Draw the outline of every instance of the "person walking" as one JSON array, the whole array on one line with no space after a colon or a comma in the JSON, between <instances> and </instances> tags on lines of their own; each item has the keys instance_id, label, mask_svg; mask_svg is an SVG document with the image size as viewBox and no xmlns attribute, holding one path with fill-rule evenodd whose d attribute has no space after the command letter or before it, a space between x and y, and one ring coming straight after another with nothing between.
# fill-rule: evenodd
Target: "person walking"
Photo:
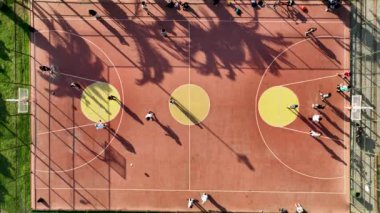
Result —
<instances>
[{"instance_id":1,"label":"person walking","mask_svg":"<svg viewBox=\"0 0 380 213\"><path fill-rule=\"evenodd\" d=\"M322 116L317 114L315 114L309 119L312 120L312 121L317 123L320 122L322 120Z\"/></svg>"},{"instance_id":2,"label":"person walking","mask_svg":"<svg viewBox=\"0 0 380 213\"><path fill-rule=\"evenodd\" d=\"M302 206L298 203L295 204L296 208L296 213L304 213L305 212Z\"/></svg>"},{"instance_id":3,"label":"person walking","mask_svg":"<svg viewBox=\"0 0 380 213\"><path fill-rule=\"evenodd\" d=\"M287 5L288 6L293 6L295 3L295 1L293 0L288 0Z\"/></svg>"},{"instance_id":4,"label":"person walking","mask_svg":"<svg viewBox=\"0 0 380 213\"><path fill-rule=\"evenodd\" d=\"M298 105L297 104L293 104L291 105L287 108L292 110L293 109L297 109L298 107Z\"/></svg>"},{"instance_id":5,"label":"person walking","mask_svg":"<svg viewBox=\"0 0 380 213\"><path fill-rule=\"evenodd\" d=\"M51 72L52 70L50 67L46 66L39 66L40 71L45 72Z\"/></svg>"},{"instance_id":6,"label":"person walking","mask_svg":"<svg viewBox=\"0 0 380 213\"><path fill-rule=\"evenodd\" d=\"M147 3L144 1L142 1L141 4L142 9L146 11L146 12L150 17L152 15L148 8Z\"/></svg>"},{"instance_id":7,"label":"person walking","mask_svg":"<svg viewBox=\"0 0 380 213\"><path fill-rule=\"evenodd\" d=\"M70 85L70 87L78 90L83 90L83 87L77 82L71 82Z\"/></svg>"},{"instance_id":8,"label":"person walking","mask_svg":"<svg viewBox=\"0 0 380 213\"><path fill-rule=\"evenodd\" d=\"M169 103L172 104L176 104L176 100L174 98L170 98Z\"/></svg>"},{"instance_id":9,"label":"person walking","mask_svg":"<svg viewBox=\"0 0 380 213\"><path fill-rule=\"evenodd\" d=\"M322 101L327 101L325 100L331 97L331 93L324 93L320 92L320 94Z\"/></svg>"},{"instance_id":10,"label":"person walking","mask_svg":"<svg viewBox=\"0 0 380 213\"><path fill-rule=\"evenodd\" d=\"M90 16L95 17L95 19L98 19L96 20L100 19L100 15L94 10L90 9L91 10L88 10Z\"/></svg>"},{"instance_id":11,"label":"person walking","mask_svg":"<svg viewBox=\"0 0 380 213\"><path fill-rule=\"evenodd\" d=\"M202 193L201 198L202 204L206 203L207 202L209 198L208 194L204 193Z\"/></svg>"},{"instance_id":12,"label":"person walking","mask_svg":"<svg viewBox=\"0 0 380 213\"><path fill-rule=\"evenodd\" d=\"M337 77L338 76L344 79L348 80L350 77L350 71L345 71L342 73L337 73Z\"/></svg>"},{"instance_id":13,"label":"person walking","mask_svg":"<svg viewBox=\"0 0 380 213\"><path fill-rule=\"evenodd\" d=\"M305 37L310 37L308 36L313 35L313 33L317 31L317 28L316 27L312 27L308 29L305 33Z\"/></svg>"},{"instance_id":14,"label":"person walking","mask_svg":"<svg viewBox=\"0 0 380 213\"><path fill-rule=\"evenodd\" d=\"M310 135L315 138L317 138L321 136L321 134L315 131L311 130L309 133L309 135Z\"/></svg>"},{"instance_id":15,"label":"person walking","mask_svg":"<svg viewBox=\"0 0 380 213\"><path fill-rule=\"evenodd\" d=\"M118 100L116 96L112 95L109 95L108 98L108 100L112 100L117 101Z\"/></svg>"},{"instance_id":16,"label":"person walking","mask_svg":"<svg viewBox=\"0 0 380 213\"><path fill-rule=\"evenodd\" d=\"M312 108L315 109L324 109L325 107L325 105L317 104L312 104Z\"/></svg>"},{"instance_id":17,"label":"person walking","mask_svg":"<svg viewBox=\"0 0 380 213\"><path fill-rule=\"evenodd\" d=\"M164 37L168 37L168 33L167 33L166 29L162 28L161 31L161 35Z\"/></svg>"},{"instance_id":18,"label":"person walking","mask_svg":"<svg viewBox=\"0 0 380 213\"><path fill-rule=\"evenodd\" d=\"M184 2L182 6L184 11L190 11L190 6L188 2Z\"/></svg>"},{"instance_id":19,"label":"person walking","mask_svg":"<svg viewBox=\"0 0 380 213\"><path fill-rule=\"evenodd\" d=\"M350 85L340 84L338 85L337 86L337 92L341 93L346 92L348 92L350 90L351 86Z\"/></svg>"},{"instance_id":20,"label":"person walking","mask_svg":"<svg viewBox=\"0 0 380 213\"><path fill-rule=\"evenodd\" d=\"M194 199L192 198L188 198L187 201L188 201L187 206L188 208L192 208L194 203Z\"/></svg>"},{"instance_id":21,"label":"person walking","mask_svg":"<svg viewBox=\"0 0 380 213\"><path fill-rule=\"evenodd\" d=\"M95 125L96 130L105 129L107 125L105 124L107 123L103 123L100 119Z\"/></svg>"},{"instance_id":22,"label":"person walking","mask_svg":"<svg viewBox=\"0 0 380 213\"><path fill-rule=\"evenodd\" d=\"M145 119L148 121L154 121L155 119L154 113L151 111L150 111L146 114Z\"/></svg>"}]
</instances>

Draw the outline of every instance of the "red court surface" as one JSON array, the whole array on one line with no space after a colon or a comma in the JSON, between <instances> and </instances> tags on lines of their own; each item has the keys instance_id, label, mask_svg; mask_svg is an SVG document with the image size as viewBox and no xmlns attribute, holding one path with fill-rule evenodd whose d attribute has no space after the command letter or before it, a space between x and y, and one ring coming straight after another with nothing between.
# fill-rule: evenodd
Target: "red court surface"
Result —
<instances>
[{"instance_id":1,"label":"red court surface","mask_svg":"<svg viewBox=\"0 0 380 213\"><path fill-rule=\"evenodd\" d=\"M32 1L32 24L37 31L32 36L31 54L33 135L32 154L32 209L97 210L212 211L275 212L282 207L294 212L296 203L301 203L308 212L349 212L349 112L345 107L349 105L348 97L336 93L336 85L345 81L335 74L349 70L349 5L344 5L335 13L328 13L320 1L295 1L307 5L308 13L303 13L297 5L287 11L284 5L275 8L252 9L247 0L233 3L243 10L241 17L235 15L233 10L223 0L217 8L210 2L190 1L195 14L165 7L165 2L149 3L148 7L153 16L148 16L136 1L68 2ZM68 86L72 81L79 81L85 89L95 82L104 82L113 86L120 95L121 107L115 118L108 122L109 129L96 130L92 121L86 117L80 103L83 93ZM207 117L197 125L182 125L171 115L169 101L170 95L179 87L188 84L198 85L208 94L210 106ZM275 86L282 86L294 92L299 101L299 111L295 120L283 127L270 126L264 121L258 109L258 103L264 91ZM324 110L320 110L323 120L317 125L307 119L317 112L310 105L321 101L319 91L333 93ZM210 201L188 209L186 199L191 197L199 200L202 192L210 194ZM57 67L60 75L53 77L38 70L39 66L52 64ZM318 27L312 38L306 38L303 33L310 27ZM146 121L144 117L149 110L155 112L157 121ZM95 9L102 17L99 21L88 15L88 9ZM322 133L320 138L312 138L308 133L312 129ZM170 34L165 39L160 33L162 27ZM46 202L36 202L41 197Z\"/></svg>"}]
</instances>

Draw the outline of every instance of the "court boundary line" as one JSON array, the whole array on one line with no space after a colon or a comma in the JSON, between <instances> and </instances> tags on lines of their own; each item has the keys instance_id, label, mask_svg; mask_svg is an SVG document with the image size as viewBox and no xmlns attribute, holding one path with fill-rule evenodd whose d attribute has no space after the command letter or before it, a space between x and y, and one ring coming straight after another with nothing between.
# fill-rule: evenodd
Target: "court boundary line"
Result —
<instances>
[{"instance_id":1,"label":"court boundary line","mask_svg":"<svg viewBox=\"0 0 380 213\"><path fill-rule=\"evenodd\" d=\"M255 190L226 190L204 189L170 189L149 189L127 188L86 188L82 187L78 188L77 186L76 190L83 190L104 191L135 191L156 192L210 192L231 193L258 193L279 194L324 194L337 195L341 195L346 194L343 192L335 192L313 191L277 191ZM48 189L57 190L71 190L74 188L64 187L50 188L44 187L40 187L42 188L36 188L36 190L50 190Z\"/></svg>"},{"instance_id":2,"label":"court boundary line","mask_svg":"<svg viewBox=\"0 0 380 213\"><path fill-rule=\"evenodd\" d=\"M289 22L282 19L266 20L252 20L252 17L242 17L238 19L229 19L221 20L217 18L219 17L203 18L195 19L197 18L188 17L191 19L167 19L155 20L148 17L144 18L137 18L135 15L131 18L118 19L112 18L106 18L109 16L102 16L102 20L107 21L135 21L139 20L155 22L208 22L213 21L225 23L287 23ZM45 20L54 20L59 21L57 20L72 21L80 21L97 22L99 21L91 17L81 16L77 16L73 17L70 15L66 15L71 17L62 18L62 16L50 15L49 18L39 18L41 17L34 18L42 21ZM333 24L342 24L343 22L339 19L322 19L322 21L318 21L317 22L318 18L306 21L301 23L310 23Z\"/></svg>"},{"instance_id":3,"label":"court boundary line","mask_svg":"<svg viewBox=\"0 0 380 213\"><path fill-rule=\"evenodd\" d=\"M237 191L217 190L209 190L207 191L222 192L253 192L274 193L319 193L319 192L300 192L280 191L265 191L245 190L240 191L236 190ZM103 190L125 190L134 191L132 190L139 191L146 191L151 190L153 191L155 189L110 189L108 188ZM271 64L281 55L293 46L294 44L293 45L287 48L276 57ZM344 192L321 192L320 193L339 194L344 194ZM200 190L191 190L190 188L190 184L189 185L189 190L169 190L172 191L202 191ZM81 167L91 163L91 161L89 161L84 163ZM339 179L337 178L316 178L319 179ZM83 188L83 189L88 190L97 190L95 189L87 188ZM190 65L189 63L189 78L190 76ZM73 168L68 171L74 170L79 168ZM46 171L49 172L61 172L59 171ZM297 42L296 44L303 42L305 40L301 40L301 42ZM49 188L46 189L60 189L58 188L53 188ZM109 146L110 145L112 141L110 141L108 145ZM44 171L36 170L38 172L42 172ZM190 36L190 31L189 34L189 39L191 39ZM67 33L69 33L65 31L61 32ZM189 47L191 47L190 42L189 43ZM329 37L335 37L333 36L326 36ZM76 190L81 188L75 188ZM82 36L78 35L76 35L80 37ZM64 171L60 171L62 172L66 171L65 169ZM268 67L266 70L268 70L269 66ZM43 189L41 188L36 188L39 189ZM156 190L159 191L163 191L161 190ZM190 130L190 126L189 124L189 128ZM69 188L67 189L71 189L73 188ZM262 75L265 76L265 74ZM190 180L189 178L189 184ZM189 25L190 27L190 22ZM190 138L190 133L189 136ZM190 147L190 142L189 145ZM190 149L189 152L190 154Z\"/></svg>"}]
</instances>

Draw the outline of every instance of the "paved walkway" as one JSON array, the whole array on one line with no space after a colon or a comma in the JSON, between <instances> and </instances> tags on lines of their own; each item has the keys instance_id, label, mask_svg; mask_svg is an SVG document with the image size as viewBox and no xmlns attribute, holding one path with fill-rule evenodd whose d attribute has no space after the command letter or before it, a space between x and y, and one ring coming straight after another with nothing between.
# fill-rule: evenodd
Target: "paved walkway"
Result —
<instances>
[{"instance_id":1,"label":"paved walkway","mask_svg":"<svg viewBox=\"0 0 380 213\"><path fill-rule=\"evenodd\" d=\"M380 68L378 63L380 58L380 47L379 40L380 36L379 29L380 26L378 14L380 11L380 1L376 0L360 0L356 1L352 1L352 15L351 24L352 28L351 37L351 69L353 73L352 81L354 89L353 94L362 95L362 105L373 107L375 110L362 110L362 119L359 123L364 129L365 133L357 137L354 124L352 124L351 157L351 172L352 212L378 212L377 176L377 172L376 168L380 142L379 140L380 124L377 123L380 114L379 109L380 104L379 77Z\"/></svg>"}]
</instances>

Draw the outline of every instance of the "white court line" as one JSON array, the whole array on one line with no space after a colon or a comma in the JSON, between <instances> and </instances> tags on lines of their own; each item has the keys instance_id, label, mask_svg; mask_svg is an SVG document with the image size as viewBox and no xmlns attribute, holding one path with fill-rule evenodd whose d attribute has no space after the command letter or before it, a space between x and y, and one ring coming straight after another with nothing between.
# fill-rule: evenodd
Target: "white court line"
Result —
<instances>
[{"instance_id":1,"label":"white court line","mask_svg":"<svg viewBox=\"0 0 380 213\"><path fill-rule=\"evenodd\" d=\"M37 136L39 135L43 135L46 134L58 132L70 130L83 127L89 126L93 126L95 124L93 123L89 124L88 124L77 126L75 126L67 128L60 129L51 131L41 132L43 133L38 133Z\"/></svg>"},{"instance_id":2,"label":"white court line","mask_svg":"<svg viewBox=\"0 0 380 213\"><path fill-rule=\"evenodd\" d=\"M225 23L280 23L288 23L289 21L284 20L280 19L276 20L253 20L249 17L244 18L240 18L243 20L235 19L221 20L217 17L207 18L198 18L200 19L192 18L188 19L190 20L184 19L170 19L156 20L149 18L134 17L122 19L106 18L107 17L102 18L102 20L109 21L132 21L141 20L155 22L204 22L215 21ZM90 22L91 21L96 22L100 21L90 17L67 17L63 18L60 16L51 16L48 18L40 18L38 17L34 19L45 20L49 20L53 19L54 20L77 21L86 21ZM333 24L342 24L343 22L339 20L333 21L334 20L326 21L322 21L324 20L319 21L317 19L304 22L302 23L310 23Z\"/></svg>"},{"instance_id":3,"label":"white court line","mask_svg":"<svg viewBox=\"0 0 380 213\"><path fill-rule=\"evenodd\" d=\"M190 191L191 187L191 126L189 122L188 129L189 140L188 145L189 143L189 149L188 153L189 153L188 159L189 165L188 172L189 184L188 188ZM191 58L190 60L191 54L191 27L189 22L188 24L189 42L188 49L189 47L188 56L188 72L189 70L188 77L188 83L191 84ZM188 87L189 109L190 113L191 111L191 105L190 100L191 102L190 95L190 87Z\"/></svg>"},{"instance_id":4,"label":"white court line","mask_svg":"<svg viewBox=\"0 0 380 213\"><path fill-rule=\"evenodd\" d=\"M76 186L75 190L83 190L104 191L133 191L154 192L211 192L232 193L258 193L279 194L322 194L337 195L341 195L345 193L339 192L334 192L312 191L276 191L254 190L225 190L203 189L192 190L170 189L137 189L109 188L77 188ZM37 188L37 190L71 190L74 188L54 188L40 187L42 188Z\"/></svg>"},{"instance_id":5,"label":"white court line","mask_svg":"<svg viewBox=\"0 0 380 213\"><path fill-rule=\"evenodd\" d=\"M336 73L335 75L326 76L312 79L301 81L284 84L278 85L276 86L286 86L298 84L309 82L320 80L334 77L337 77ZM343 68L342 70L344 70Z\"/></svg>"},{"instance_id":6,"label":"white court line","mask_svg":"<svg viewBox=\"0 0 380 213\"><path fill-rule=\"evenodd\" d=\"M70 74L65 73L58 71L60 72L56 72L60 75L63 75L75 78L84 80L94 82L108 83L109 82L95 80L93 79L86 78Z\"/></svg>"},{"instance_id":7,"label":"white court line","mask_svg":"<svg viewBox=\"0 0 380 213\"><path fill-rule=\"evenodd\" d=\"M280 128L292 131L301 133L306 134L310 135L309 134L309 132L306 132L290 128L284 127L277 127ZM335 139L330 137L324 136L320 136L320 138L323 138L328 139L334 141L340 141L344 142L344 140L340 139Z\"/></svg>"}]
</instances>

